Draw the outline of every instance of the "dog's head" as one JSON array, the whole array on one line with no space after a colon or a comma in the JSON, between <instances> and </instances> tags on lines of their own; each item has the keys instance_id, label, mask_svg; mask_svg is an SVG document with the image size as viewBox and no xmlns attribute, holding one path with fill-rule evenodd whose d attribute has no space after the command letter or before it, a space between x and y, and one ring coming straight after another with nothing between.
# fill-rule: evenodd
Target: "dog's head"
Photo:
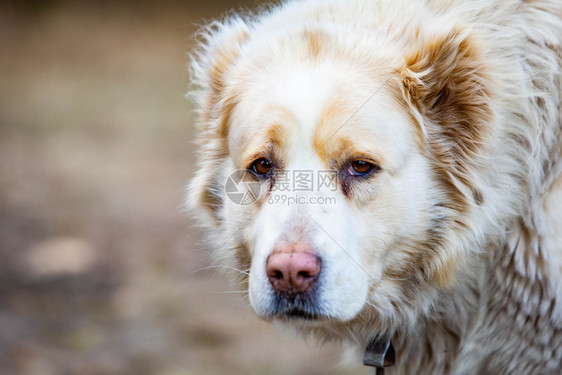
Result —
<instances>
[{"instance_id":1,"label":"dog's head","mask_svg":"<svg viewBox=\"0 0 562 375\"><path fill-rule=\"evenodd\" d=\"M190 188L190 201L203 215L220 258L239 271L240 282L247 287L252 308L261 318L281 320L340 335L359 327L385 332L429 310L438 293L454 284L458 269L464 264L469 246L478 240L477 213L483 199L476 177L478 155L486 140L492 114L488 80L477 46L468 33L458 28L423 36L413 27L405 27L399 39L387 34L355 35L351 31L316 27L280 27L252 24L235 17L224 23L212 24L204 33L203 43L193 62L193 78L199 89L195 97L202 109L199 121L199 150L197 170Z\"/></svg>"}]
</instances>

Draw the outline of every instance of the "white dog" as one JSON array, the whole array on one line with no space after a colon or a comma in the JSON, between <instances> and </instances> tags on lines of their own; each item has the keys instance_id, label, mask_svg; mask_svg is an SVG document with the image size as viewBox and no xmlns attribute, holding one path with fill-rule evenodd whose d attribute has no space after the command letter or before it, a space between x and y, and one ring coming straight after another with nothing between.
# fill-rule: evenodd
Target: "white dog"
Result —
<instances>
[{"instance_id":1,"label":"white dog","mask_svg":"<svg viewBox=\"0 0 562 375\"><path fill-rule=\"evenodd\" d=\"M248 289L251 306L260 318L279 321L323 338L352 341L363 349L371 342L367 355L391 356L388 343L392 338L398 363L389 372L399 374L562 374L562 0L350 0L289 1L254 16L233 16L213 23L203 30L201 43L191 63L195 99L200 105L198 166L190 188L190 200L209 230L219 259L238 271L241 284Z\"/></svg>"}]
</instances>

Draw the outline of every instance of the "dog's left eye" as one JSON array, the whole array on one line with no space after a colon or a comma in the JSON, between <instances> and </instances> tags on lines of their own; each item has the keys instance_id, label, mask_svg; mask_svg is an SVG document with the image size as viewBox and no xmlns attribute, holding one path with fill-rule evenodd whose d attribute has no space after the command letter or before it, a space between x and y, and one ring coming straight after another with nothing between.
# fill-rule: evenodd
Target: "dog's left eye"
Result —
<instances>
[{"instance_id":1,"label":"dog's left eye","mask_svg":"<svg viewBox=\"0 0 562 375\"><path fill-rule=\"evenodd\" d=\"M251 171L260 176L264 176L269 174L271 171L273 167L271 162L265 158L261 158L256 160L251 164L250 169Z\"/></svg>"},{"instance_id":2,"label":"dog's left eye","mask_svg":"<svg viewBox=\"0 0 562 375\"><path fill-rule=\"evenodd\" d=\"M379 167L369 162L362 160L355 160L350 165L347 170L348 175L359 176L365 176L380 169Z\"/></svg>"}]
</instances>

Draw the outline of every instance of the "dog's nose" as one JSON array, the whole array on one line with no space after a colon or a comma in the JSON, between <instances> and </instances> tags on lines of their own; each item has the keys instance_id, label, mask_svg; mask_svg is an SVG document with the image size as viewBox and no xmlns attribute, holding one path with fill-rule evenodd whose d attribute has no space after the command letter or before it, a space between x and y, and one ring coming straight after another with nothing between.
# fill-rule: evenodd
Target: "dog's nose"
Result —
<instances>
[{"instance_id":1,"label":"dog's nose","mask_svg":"<svg viewBox=\"0 0 562 375\"><path fill-rule=\"evenodd\" d=\"M268 257L266 265L266 270L268 278L274 289L280 292L293 293L305 292L312 286L319 276L321 269L320 259L312 250L306 249L301 249L297 246L290 246L275 251Z\"/></svg>"}]
</instances>

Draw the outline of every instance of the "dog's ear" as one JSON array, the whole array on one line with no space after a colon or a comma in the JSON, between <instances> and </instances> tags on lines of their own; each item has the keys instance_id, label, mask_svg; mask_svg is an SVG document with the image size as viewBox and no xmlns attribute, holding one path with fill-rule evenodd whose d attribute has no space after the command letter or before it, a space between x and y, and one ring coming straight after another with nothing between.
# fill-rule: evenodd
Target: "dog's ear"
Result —
<instances>
[{"instance_id":1,"label":"dog's ear","mask_svg":"<svg viewBox=\"0 0 562 375\"><path fill-rule=\"evenodd\" d=\"M477 40L467 31L456 30L452 32L428 38L422 41L420 46L406 56L405 64L401 72L401 87L407 102L419 125L424 147L432 160L434 174L446 193L442 204L448 208L451 216L448 225L461 230L469 208L473 204L480 204L483 198L478 185L475 161L486 145L493 119L491 81ZM437 243L431 245L436 251L433 258L422 264L431 279L444 288L453 282L456 266L460 261L461 254L454 254L449 245L441 246Z\"/></svg>"},{"instance_id":2,"label":"dog's ear","mask_svg":"<svg viewBox=\"0 0 562 375\"><path fill-rule=\"evenodd\" d=\"M199 149L195 175L190 184L188 195L188 203L191 208L199 209L204 215L205 222L210 225L217 224L220 220L219 211L223 204L224 194L221 177L225 166L224 159L228 156L227 128L228 118L234 102L233 94L227 94L228 74L240 54L241 48L249 36L249 27L243 19L238 16L234 16L223 22L216 21L205 27L199 34L199 47L193 54L191 60L191 80L195 88L186 95L194 101L199 114L197 125L198 130L197 141Z\"/></svg>"},{"instance_id":3,"label":"dog's ear","mask_svg":"<svg viewBox=\"0 0 562 375\"><path fill-rule=\"evenodd\" d=\"M490 81L481 51L475 39L466 31L456 30L447 34L435 36L426 39L410 54L406 56L405 65L401 73L403 88L409 103L417 113L417 117L424 135L427 139L435 156L446 164L450 162L466 162L473 159L486 136L493 116L490 103L491 87Z\"/></svg>"},{"instance_id":4,"label":"dog's ear","mask_svg":"<svg viewBox=\"0 0 562 375\"><path fill-rule=\"evenodd\" d=\"M239 16L234 16L224 21L215 21L204 27L198 34L198 42L199 46L191 56L191 80L198 88L204 91L210 91L206 94L222 95L221 94L225 87L225 78L229 70L239 55L242 46L249 36L249 28L247 23ZM204 108L206 103L200 103Z\"/></svg>"}]
</instances>

